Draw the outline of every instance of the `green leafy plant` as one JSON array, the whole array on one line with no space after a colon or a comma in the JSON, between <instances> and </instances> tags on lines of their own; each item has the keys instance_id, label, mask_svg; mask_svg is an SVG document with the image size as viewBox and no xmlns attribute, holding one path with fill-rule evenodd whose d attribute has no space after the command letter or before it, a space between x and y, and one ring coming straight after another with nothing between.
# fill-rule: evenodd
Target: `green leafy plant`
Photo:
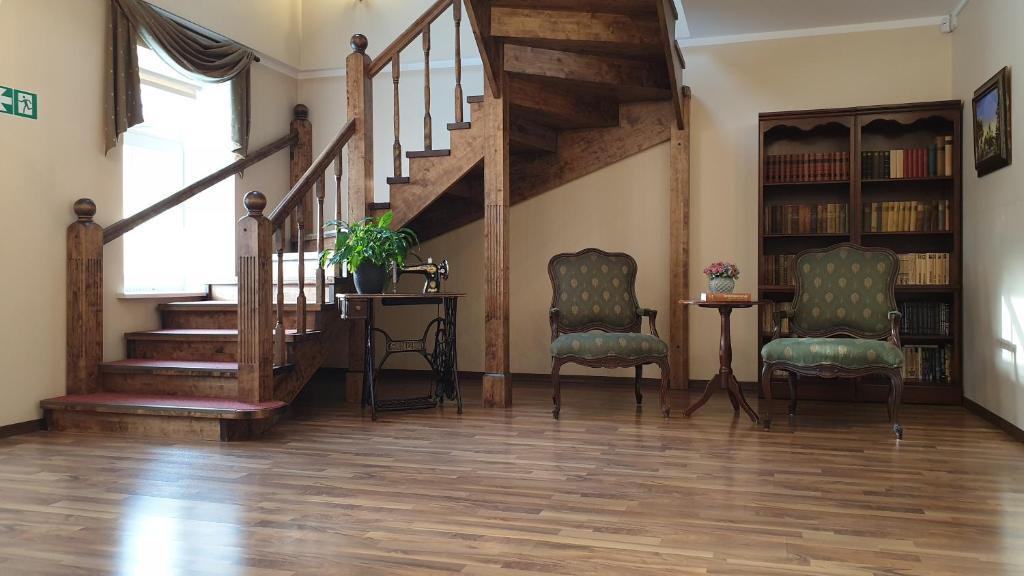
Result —
<instances>
[{"instance_id":1,"label":"green leafy plant","mask_svg":"<svg viewBox=\"0 0 1024 576\"><path fill-rule=\"evenodd\" d=\"M364 261L368 261L389 271L393 265L404 266L406 256L411 248L418 245L418 239L415 233L406 227L395 231L390 228L394 214L390 211L377 218L369 217L351 224L340 220L329 221L325 225L325 229L335 228L337 235L334 249L326 249L320 256L321 263L324 267L331 266L347 261L350 270L355 271Z\"/></svg>"}]
</instances>

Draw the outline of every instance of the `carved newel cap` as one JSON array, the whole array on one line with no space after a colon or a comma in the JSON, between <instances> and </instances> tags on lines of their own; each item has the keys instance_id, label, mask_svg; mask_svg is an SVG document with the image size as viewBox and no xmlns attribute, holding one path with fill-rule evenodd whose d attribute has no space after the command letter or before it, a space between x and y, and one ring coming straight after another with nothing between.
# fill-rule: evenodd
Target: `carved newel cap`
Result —
<instances>
[{"instance_id":1,"label":"carved newel cap","mask_svg":"<svg viewBox=\"0 0 1024 576\"><path fill-rule=\"evenodd\" d=\"M301 120L305 120L309 118L309 109L306 105L302 104L297 104L293 109L293 118Z\"/></svg>"},{"instance_id":2,"label":"carved newel cap","mask_svg":"<svg viewBox=\"0 0 1024 576\"><path fill-rule=\"evenodd\" d=\"M358 53L365 53L368 46L368 41L365 35L356 33L358 34L353 35L351 39L351 46L354 51Z\"/></svg>"},{"instance_id":3,"label":"carved newel cap","mask_svg":"<svg viewBox=\"0 0 1024 576\"><path fill-rule=\"evenodd\" d=\"M77 216L79 221L92 221L93 218L96 212L96 205L93 200L87 198L83 198L76 201L73 206L73 210Z\"/></svg>"},{"instance_id":4,"label":"carved newel cap","mask_svg":"<svg viewBox=\"0 0 1024 576\"><path fill-rule=\"evenodd\" d=\"M243 203L250 216L261 215L267 204L267 200L264 194L258 191L250 191L244 196Z\"/></svg>"}]
</instances>

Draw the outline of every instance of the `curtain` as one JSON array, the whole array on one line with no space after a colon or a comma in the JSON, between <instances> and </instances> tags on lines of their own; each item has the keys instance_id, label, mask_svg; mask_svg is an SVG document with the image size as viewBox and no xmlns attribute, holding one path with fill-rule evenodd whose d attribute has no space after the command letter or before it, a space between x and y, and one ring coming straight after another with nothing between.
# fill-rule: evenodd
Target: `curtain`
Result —
<instances>
[{"instance_id":1,"label":"curtain","mask_svg":"<svg viewBox=\"0 0 1024 576\"><path fill-rule=\"evenodd\" d=\"M136 47L139 41L144 42L169 65L187 78L208 83L231 82L232 139L236 148L234 152L243 156L247 153L251 118L250 94L251 88L250 64L258 58L252 50L229 39L140 0L110 0L110 16L108 26L108 53L106 123L106 151L116 146L118 137L129 128L143 121L140 83Z\"/></svg>"}]
</instances>

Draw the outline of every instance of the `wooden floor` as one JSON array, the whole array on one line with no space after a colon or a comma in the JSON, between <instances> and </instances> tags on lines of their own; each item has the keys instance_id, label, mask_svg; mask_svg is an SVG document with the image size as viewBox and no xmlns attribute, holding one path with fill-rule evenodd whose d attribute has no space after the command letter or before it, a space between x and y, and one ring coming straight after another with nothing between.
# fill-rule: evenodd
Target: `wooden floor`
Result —
<instances>
[{"instance_id":1,"label":"wooden floor","mask_svg":"<svg viewBox=\"0 0 1024 576\"><path fill-rule=\"evenodd\" d=\"M377 424L347 406L320 408L282 423L264 441L233 444L138 441L125 438L42 432L0 440L0 575L175 574L231 575L526 574L961 575L1024 574L1024 447L961 408L910 406L905 409L906 440L897 446L880 405L807 403L795 429L779 418L769 434L732 415L727 399L720 395L691 419L659 417L656 390L650 388L642 415L633 410L631 387L565 388L561 421L550 419L548 388L516 387L514 410L481 410L478 387L468 387L466 413L460 418L451 405L437 411L386 414ZM685 397L674 396L677 415Z\"/></svg>"}]
</instances>

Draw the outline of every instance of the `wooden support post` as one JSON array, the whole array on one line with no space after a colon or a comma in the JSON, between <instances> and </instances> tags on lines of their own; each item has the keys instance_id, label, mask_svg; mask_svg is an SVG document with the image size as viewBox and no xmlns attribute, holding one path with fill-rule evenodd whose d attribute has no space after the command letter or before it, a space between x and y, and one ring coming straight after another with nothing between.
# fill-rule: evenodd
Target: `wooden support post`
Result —
<instances>
[{"instance_id":1,"label":"wooden support post","mask_svg":"<svg viewBox=\"0 0 1024 576\"><path fill-rule=\"evenodd\" d=\"M671 127L670 160L670 268L670 330L669 334L671 374L671 387L675 389L685 389L689 380L688 319L687 307L679 302L689 297L689 209L690 187L690 97L689 87L682 87L684 130L674 122Z\"/></svg>"},{"instance_id":2,"label":"wooden support post","mask_svg":"<svg viewBox=\"0 0 1024 576\"><path fill-rule=\"evenodd\" d=\"M103 228L93 221L96 210L95 203L89 199L76 200L73 208L78 219L67 228L67 311L66 394L86 394L98 392L100 388L99 366L103 356L102 304L103 297L102 288Z\"/></svg>"},{"instance_id":3,"label":"wooden support post","mask_svg":"<svg viewBox=\"0 0 1024 576\"><path fill-rule=\"evenodd\" d=\"M485 358L482 399L485 407L510 407L512 400L510 373L509 312L509 221L510 189L509 98L497 97L485 81L484 132L486 136L484 158L485 203L484 224L485 246ZM505 85L503 74L498 85Z\"/></svg>"},{"instance_id":4,"label":"wooden support post","mask_svg":"<svg viewBox=\"0 0 1024 576\"><path fill-rule=\"evenodd\" d=\"M354 222L366 217L367 203L373 201L373 102L372 79L368 73L371 60L366 53L368 42L365 36L356 33L350 41L354 52L348 56L346 64L347 96L347 117L356 122L356 134L348 143L348 222ZM349 321L349 358L346 379L346 402L360 403L362 399L364 369L363 359L365 347L365 327L363 321Z\"/></svg>"},{"instance_id":5,"label":"wooden support post","mask_svg":"<svg viewBox=\"0 0 1024 576\"><path fill-rule=\"evenodd\" d=\"M290 151L290 176L289 185L295 185L311 165L313 160L312 125L309 119L309 112L308 107L302 104L297 104L293 110L293 119L291 123L291 132L298 137L292 145ZM304 241L294 219L292 219L291 236L292 242L297 246ZM313 222L312 211L313 202L304 202L303 207L304 222ZM311 197L312 191L306 196Z\"/></svg>"},{"instance_id":6,"label":"wooden support post","mask_svg":"<svg viewBox=\"0 0 1024 576\"><path fill-rule=\"evenodd\" d=\"M273 301L271 259L273 236L273 225L263 214L267 201L262 193L253 190L244 197L244 204L248 214L237 223L238 276L238 400L243 402L258 403L271 400L273 393Z\"/></svg>"}]
</instances>

